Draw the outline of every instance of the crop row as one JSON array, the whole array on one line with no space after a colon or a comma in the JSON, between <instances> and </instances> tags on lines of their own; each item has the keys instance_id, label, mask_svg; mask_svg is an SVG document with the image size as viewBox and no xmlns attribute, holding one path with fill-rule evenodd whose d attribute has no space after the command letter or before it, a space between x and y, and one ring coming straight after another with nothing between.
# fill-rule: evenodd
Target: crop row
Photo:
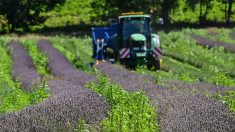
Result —
<instances>
[{"instance_id":1,"label":"crop row","mask_svg":"<svg viewBox=\"0 0 235 132\"><path fill-rule=\"evenodd\" d=\"M77 39L67 39L49 38L54 44L53 46L63 53L69 60L69 61L73 63L78 69L83 70L95 76L99 79L99 83L90 83L87 87L101 94L109 103L112 108L107 119L103 120L101 124L101 129L104 131L140 131L145 130L149 131L153 130L157 130L158 128L155 118L156 116L155 112L152 107L149 103L149 99L141 92L137 92L131 93L124 90L119 85L111 83L108 78L104 76L92 68L93 69L89 68L89 63L93 61L91 58L91 53L90 40L89 38Z\"/></svg>"},{"instance_id":2,"label":"crop row","mask_svg":"<svg viewBox=\"0 0 235 132\"><path fill-rule=\"evenodd\" d=\"M233 40L235 40L235 30L234 32L235 29L233 29L229 34L230 38Z\"/></svg>"},{"instance_id":3,"label":"crop row","mask_svg":"<svg viewBox=\"0 0 235 132\"><path fill-rule=\"evenodd\" d=\"M173 33L165 34L161 34L162 38L161 37L162 43L162 44L165 54L172 57L185 63L188 63L203 70L204 71L209 71L213 72L218 73L224 72L223 73L233 77L235 75L234 71L235 65L235 55L231 53L227 53L222 50L224 49L217 48L213 48L209 50L208 49L201 46L198 46L195 41L194 41L183 32L171 32Z\"/></svg>"},{"instance_id":4,"label":"crop row","mask_svg":"<svg viewBox=\"0 0 235 132\"><path fill-rule=\"evenodd\" d=\"M104 118L107 112L108 108L104 100L97 94L89 90L83 88L83 83L94 77L85 76L82 72L76 71L68 62L65 57L53 48L47 41L39 41L39 49L47 54L49 58L48 66L52 74L63 78L59 80L52 80L48 82L49 85L52 91L52 95L45 101L34 106L28 107L21 111L14 113L1 116L0 122L0 126L2 131L24 131L22 130L31 131L69 131L73 130L76 126L79 119L84 119L88 123L92 124L97 123ZM18 60L24 60L27 56L22 56L18 55ZM17 55L16 52L12 52L12 54ZM23 61L23 65L24 64L29 61ZM24 49L21 50L21 54ZM25 76L21 76L22 78ZM32 62L29 63L32 64Z\"/></svg>"},{"instance_id":5,"label":"crop row","mask_svg":"<svg viewBox=\"0 0 235 132\"><path fill-rule=\"evenodd\" d=\"M15 41L10 41L9 44L11 56L13 60L12 71L12 75L14 79L19 81L20 82L23 89L24 90L27 92L33 91L33 90L39 86L41 78L40 77L37 73L34 66L32 59L31 59L22 45Z\"/></svg>"},{"instance_id":6,"label":"crop row","mask_svg":"<svg viewBox=\"0 0 235 132\"><path fill-rule=\"evenodd\" d=\"M151 100L152 104L157 107L156 111L160 120L160 130L165 131L165 130L180 131L190 131L194 130L201 131L211 131L220 130L231 131L235 128L229 128L233 127L234 121L230 116L232 116L231 112L229 112L223 104L219 103L212 99L203 95L199 94L193 94L177 90L177 89L173 90L173 89L157 85L151 77L144 75L139 75L117 66L113 66L109 64L97 65L97 68L103 73L107 74L109 78L113 81L118 83L124 88L129 91L136 91L143 90L148 96ZM232 121L229 124L224 125L228 120ZM223 117L223 120L217 121ZM210 119L206 118L210 116ZM223 129L221 127L223 123Z\"/></svg>"},{"instance_id":7,"label":"crop row","mask_svg":"<svg viewBox=\"0 0 235 132\"><path fill-rule=\"evenodd\" d=\"M199 46L192 40L186 35L191 33L187 30L183 30L183 32L172 32L168 34L162 34L162 44L164 51L165 55L172 57L174 61L169 62L169 59L166 59L165 64L163 59L163 68L167 66L170 72L159 72L159 76L168 77L172 78L176 80L197 81L194 79L198 79L198 81L204 81L218 85L230 86L234 87L234 81L235 55L224 51L223 48L213 48L209 49ZM220 95L220 99L229 106L230 110L234 110L235 105L234 101L233 90L227 92L225 96ZM199 70L198 73L194 70L189 69L184 63L191 65ZM185 77L185 75L184 69L187 73ZM174 67L175 65L178 69ZM176 76L174 78L171 76Z\"/></svg>"},{"instance_id":8,"label":"crop row","mask_svg":"<svg viewBox=\"0 0 235 132\"><path fill-rule=\"evenodd\" d=\"M194 82L203 81L214 84L228 86L234 86L234 79L229 77L226 73L216 70L215 72L214 70L211 66L215 65L207 62L209 61L196 61L192 59L176 61L181 58L177 58L176 54L177 52L165 52L167 53L173 53L175 54L170 56L177 59L177 60L167 57L163 58L163 68L168 71L167 72L163 71L153 72L146 70L143 68L138 69L140 74L140 72L141 72L145 74L151 74L152 76L156 76L158 83L164 83L162 82L168 83L171 81L178 80L182 80L188 82ZM91 49L90 45L89 38L83 38L82 41L83 43L76 42L75 39L69 40L64 39L64 40L56 38L51 38L56 44L54 46L64 53L67 57L68 58L70 57L70 62L75 62L76 58L76 54L81 54L85 57L91 55ZM200 46L198 46L189 39L190 40L190 44L189 49L196 53L198 48L200 49L199 52L202 50L203 52L208 53L210 54L210 58L213 58L214 55L216 57L212 60L216 60L218 55L218 57L222 55L223 56L221 60L224 58L228 59L232 59L232 57L229 57L230 53L225 53L225 52L218 49L207 50ZM199 84L194 86L198 86L207 90L206 92L210 92L213 91L213 93L223 91L229 90L229 89L217 86L203 85ZM82 59L83 62L87 63L92 60L86 61L87 60L82 58L78 58L79 60ZM175 34L166 37L174 40L174 35ZM69 41L73 41L73 45L67 44ZM192 48L191 45L197 47L195 50L191 49ZM178 53L179 53L186 50L179 49ZM80 67L82 66L77 65L79 69L85 69ZM232 101L233 100L233 96L229 97ZM208 70L207 66L208 67L213 69L212 70ZM233 106L231 102L227 105ZM182 55L181 54L177 54L181 57ZM205 65L204 67L204 63L209 63ZM191 62L189 65L186 63ZM165 43L163 43L163 47ZM217 56L217 52L219 53ZM165 47L164 50L165 51Z\"/></svg>"},{"instance_id":9,"label":"crop row","mask_svg":"<svg viewBox=\"0 0 235 132\"><path fill-rule=\"evenodd\" d=\"M70 62L74 64L74 66L80 70L91 73L93 72L91 67L89 67L90 63L95 61L91 58L92 53L91 40L89 37L73 38L67 38L53 37L49 37L51 38L47 38L54 44L53 46L63 53L68 59Z\"/></svg>"},{"instance_id":10,"label":"crop row","mask_svg":"<svg viewBox=\"0 0 235 132\"><path fill-rule=\"evenodd\" d=\"M0 70L0 114L4 113L14 111L21 109L26 106L34 104L43 100L48 97L47 86L47 85L42 84L38 89L34 91L29 93L22 90L23 89L19 82L15 81L12 80L11 72L11 68L13 63L9 53L8 46L8 39L6 38L1 37L0 40L0 48L1 52L0 57L1 57L0 64L1 65Z\"/></svg>"},{"instance_id":11,"label":"crop row","mask_svg":"<svg viewBox=\"0 0 235 132\"><path fill-rule=\"evenodd\" d=\"M223 42L234 46L235 44L235 42L233 38L234 38L232 34L233 34L233 30L224 28L220 28L220 29L215 28L213 29L209 29L209 31L204 29L198 29L189 31L189 33L191 33L202 36L208 39L209 40L221 42Z\"/></svg>"},{"instance_id":12,"label":"crop row","mask_svg":"<svg viewBox=\"0 0 235 132\"><path fill-rule=\"evenodd\" d=\"M231 78L222 72L218 72L203 70L199 68L193 66L187 63L183 63L182 61L179 61L170 57L168 57L164 56L163 58L164 62L162 66L163 71L164 70L171 71L179 77L179 80L182 80L188 82L196 82L201 81L210 83L218 85L227 86L234 86L235 84L235 80L232 78Z\"/></svg>"},{"instance_id":13,"label":"crop row","mask_svg":"<svg viewBox=\"0 0 235 132\"><path fill-rule=\"evenodd\" d=\"M48 57L44 54L38 51L36 40L35 42L33 39L22 38L19 40L21 45L23 45L24 48L28 53L32 59L33 61L34 66L35 66L37 71L40 75L42 78L42 80L45 76L49 76L49 70L47 66L48 61Z\"/></svg>"},{"instance_id":14,"label":"crop row","mask_svg":"<svg viewBox=\"0 0 235 132\"><path fill-rule=\"evenodd\" d=\"M221 42L217 41L209 40L206 38L205 37L193 34L192 33L191 38L192 38L197 41L198 44L203 46L211 48L212 47L223 47L224 49L225 50L230 52L235 53L235 45L227 44L229 43Z\"/></svg>"},{"instance_id":15,"label":"crop row","mask_svg":"<svg viewBox=\"0 0 235 132\"><path fill-rule=\"evenodd\" d=\"M58 80L52 80L48 82L48 84L51 90L52 94L46 101L26 108L18 112L0 116L1 120L0 124L1 130L12 131L18 131L22 130L31 131L37 130L42 131L48 131L55 130L62 131L73 130L73 128L77 126L76 131L80 131L83 126L81 128L81 124L95 124L100 121L100 119L104 118L106 112L104 112L107 107L100 102L101 97L96 97L97 94L89 90L85 90L82 86L86 82L95 78L76 70L61 54L53 50L51 46L47 41L43 40L39 42L39 51L34 41L22 40L21 38L21 43L28 52L32 58L34 64L37 68L37 72L42 76L52 76L48 74L54 75ZM101 125L91 129L101 129L105 131L110 130L118 130L139 131L144 129L153 130L157 128L154 118L155 118L155 113L150 105L149 106L148 100L144 94L140 93L129 93L121 89L121 87L113 85L106 78L104 82L100 79L101 83L91 83L94 85L88 85L87 87L98 92L104 96L112 107L109 116L106 120L102 121ZM87 65L88 61L80 57L79 53L83 54L88 54L83 50L79 49L79 52L66 52L65 47L60 46L63 42L53 45L61 50L64 50L70 61L74 63L76 67L85 71L89 71L91 69ZM108 92L103 88L108 87ZM50 38L54 40L60 40L56 38ZM113 90L112 94L110 96L110 90ZM126 105L130 101L132 105ZM46 56L43 54L40 52L45 52ZM86 125L84 129L89 129ZM49 61L47 61L47 56L49 57ZM85 62L79 62L80 59ZM91 58L86 55L84 57ZM21 125L17 123L21 121ZM72 46L75 44L72 41ZM129 115L124 114L129 112ZM78 48L71 48L77 50ZM99 106L93 106L93 104L97 105ZM132 117L129 117L131 113Z\"/></svg>"}]
</instances>

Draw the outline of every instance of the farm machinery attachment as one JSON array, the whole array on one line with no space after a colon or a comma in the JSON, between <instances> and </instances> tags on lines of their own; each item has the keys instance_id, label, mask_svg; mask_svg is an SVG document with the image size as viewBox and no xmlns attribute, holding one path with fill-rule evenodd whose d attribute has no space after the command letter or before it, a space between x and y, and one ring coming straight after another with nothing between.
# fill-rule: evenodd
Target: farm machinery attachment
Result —
<instances>
[{"instance_id":1,"label":"farm machinery attachment","mask_svg":"<svg viewBox=\"0 0 235 132\"><path fill-rule=\"evenodd\" d=\"M110 20L110 25L106 27L93 27L92 30L93 54L92 58L96 59L97 64L98 63L105 60L110 60L114 63L119 61L120 63L131 67L135 67L137 65L147 65L148 68L154 67L156 69L160 69L162 52L160 48L160 43L159 36L153 33L151 33L151 29L150 24L151 19L149 15L145 15L141 13L124 13L115 20Z\"/></svg>"}]
</instances>

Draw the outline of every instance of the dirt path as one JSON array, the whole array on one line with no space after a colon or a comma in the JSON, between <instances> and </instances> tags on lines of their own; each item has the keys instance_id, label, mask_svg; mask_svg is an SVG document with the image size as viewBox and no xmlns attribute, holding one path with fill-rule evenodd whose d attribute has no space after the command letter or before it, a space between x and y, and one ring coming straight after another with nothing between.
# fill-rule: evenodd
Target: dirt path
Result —
<instances>
[{"instance_id":1,"label":"dirt path","mask_svg":"<svg viewBox=\"0 0 235 132\"><path fill-rule=\"evenodd\" d=\"M192 39L196 40L199 45L212 47L216 47L216 46L220 47L224 47L224 49L233 53L235 53L235 45L226 43L225 42L221 42L217 41L209 40L201 36L194 34L192 34L191 37Z\"/></svg>"},{"instance_id":2,"label":"dirt path","mask_svg":"<svg viewBox=\"0 0 235 132\"><path fill-rule=\"evenodd\" d=\"M19 132L17 131L32 132L36 131L39 132L55 132L64 131L69 132L74 130L80 120L81 119L85 120L86 123L95 125L105 118L109 109L107 102L101 96L94 92L88 89L84 88L84 84L90 81L94 81L95 78L84 73L79 71L75 70L69 62L65 58L65 57L56 50L46 41L39 41L39 47L42 52L46 49L45 54L46 52L49 58L49 63L48 65L53 75L58 76L57 80L52 80L48 82L49 87L51 88L52 94L48 99L41 103L28 107L21 111L0 116L0 132Z\"/></svg>"},{"instance_id":3,"label":"dirt path","mask_svg":"<svg viewBox=\"0 0 235 132\"><path fill-rule=\"evenodd\" d=\"M205 131L222 132L231 132L235 131L235 116L221 103L200 94L193 95L188 93L177 90L168 89L168 88L156 85L150 78L150 77L139 75L132 73L125 69L119 68L109 64L97 65L97 68L102 72L108 75L111 80L122 85L126 90L131 91L137 91L143 89L147 93L148 97L152 100L152 104L157 107L157 111L159 119L160 125L160 130L163 132L173 131L176 132L184 132L193 131L197 132L200 131L207 132Z\"/></svg>"},{"instance_id":4,"label":"dirt path","mask_svg":"<svg viewBox=\"0 0 235 132\"><path fill-rule=\"evenodd\" d=\"M21 83L23 90L28 91L33 91L33 89L37 87L40 83L40 77L36 71L35 69L36 69L34 65L32 60L22 45L15 41L11 41L9 42L10 52L11 56L13 60L12 73L13 78Z\"/></svg>"}]
</instances>

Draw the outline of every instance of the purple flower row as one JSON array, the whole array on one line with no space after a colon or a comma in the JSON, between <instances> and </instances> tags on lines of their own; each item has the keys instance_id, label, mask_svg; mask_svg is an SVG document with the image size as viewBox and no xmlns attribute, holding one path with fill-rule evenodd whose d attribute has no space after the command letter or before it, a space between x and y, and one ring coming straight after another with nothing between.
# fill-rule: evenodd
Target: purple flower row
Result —
<instances>
[{"instance_id":1,"label":"purple flower row","mask_svg":"<svg viewBox=\"0 0 235 132\"><path fill-rule=\"evenodd\" d=\"M9 42L10 52L11 56L13 60L12 71L12 75L14 79L20 82L23 90L28 91L33 91L33 89L37 87L40 83L40 77L36 71L32 60L22 45L15 41L11 41Z\"/></svg>"},{"instance_id":2,"label":"purple flower row","mask_svg":"<svg viewBox=\"0 0 235 132\"><path fill-rule=\"evenodd\" d=\"M160 130L164 132L167 131L222 131L231 132L235 130L235 115L231 112L228 109L225 105L201 94L193 94L187 91L193 90L193 88L191 90L190 87L197 88L197 86L204 87L204 88L213 92L212 88L218 89L218 91L224 87L218 88L220 86L208 85L200 84L200 83L189 85L178 82L173 83L168 86L161 86L157 85L151 77L137 74L122 68L108 64L103 64L96 67L105 74L107 74L112 81L117 83L123 86L126 90L131 91L135 91L144 90L152 102L152 105L156 107L157 116L159 117L160 121Z\"/></svg>"},{"instance_id":3,"label":"purple flower row","mask_svg":"<svg viewBox=\"0 0 235 132\"><path fill-rule=\"evenodd\" d=\"M98 125L107 115L109 108L108 103L101 96L94 92L88 89L84 88L84 84L90 81L94 81L97 80L93 77L75 69L60 52L53 48L51 44L45 40L39 41L38 47L41 51L48 55L49 59L48 67L50 68L51 72L56 78L47 82L53 94L45 101L40 103L33 106L28 107L21 111L0 116L0 132L16 132L20 131L31 132L35 131L42 132L72 131L76 128L80 120L84 120L88 124Z\"/></svg>"},{"instance_id":4,"label":"purple flower row","mask_svg":"<svg viewBox=\"0 0 235 132\"><path fill-rule=\"evenodd\" d=\"M192 34L190 35L192 39L196 40L198 44L204 46L212 48L210 47L217 47L215 46L220 47L224 47L225 50L230 52L235 53L235 45L230 44L223 42L216 41L205 39L207 38L194 34Z\"/></svg>"}]
</instances>

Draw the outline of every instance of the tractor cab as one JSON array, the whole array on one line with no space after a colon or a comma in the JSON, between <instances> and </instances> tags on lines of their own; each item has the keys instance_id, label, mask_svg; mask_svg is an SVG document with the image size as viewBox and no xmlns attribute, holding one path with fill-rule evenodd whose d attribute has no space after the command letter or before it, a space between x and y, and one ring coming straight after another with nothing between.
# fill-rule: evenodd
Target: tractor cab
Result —
<instances>
[{"instance_id":1,"label":"tractor cab","mask_svg":"<svg viewBox=\"0 0 235 132\"><path fill-rule=\"evenodd\" d=\"M120 48L129 48L133 55L131 55L136 57L138 56L134 53L139 53L139 56L139 57L143 56L141 57L147 56L143 53L145 53L147 49L148 48L150 47L150 43L149 43L151 38L150 25L150 16L146 15L127 15L125 16L120 16L119 19L120 23L119 25L120 45L121 43ZM142 52L142 55L140 55L141 54Z\"/></svg>"},{"instance_id":2,"label":"tractor cab","mask_svg":"<svg viewBox=\"0 0 235 132\"><path fill-rule=\"evenodd\" d=\"M142 65L146 65L149 67L154 67L160 70L160 64L161 60L162 52L160 48L160 43L159 36L153 33L151 33L151 29L150 25L151 17L142 13L123 13L117 20L113 19L109 20L110 25L106 27L98 27L92 28L93 52L93 57L97 60L102 60L112 57L115 62L118 61L122 64L130 66Z\"/></svg>"}]
</instances>

